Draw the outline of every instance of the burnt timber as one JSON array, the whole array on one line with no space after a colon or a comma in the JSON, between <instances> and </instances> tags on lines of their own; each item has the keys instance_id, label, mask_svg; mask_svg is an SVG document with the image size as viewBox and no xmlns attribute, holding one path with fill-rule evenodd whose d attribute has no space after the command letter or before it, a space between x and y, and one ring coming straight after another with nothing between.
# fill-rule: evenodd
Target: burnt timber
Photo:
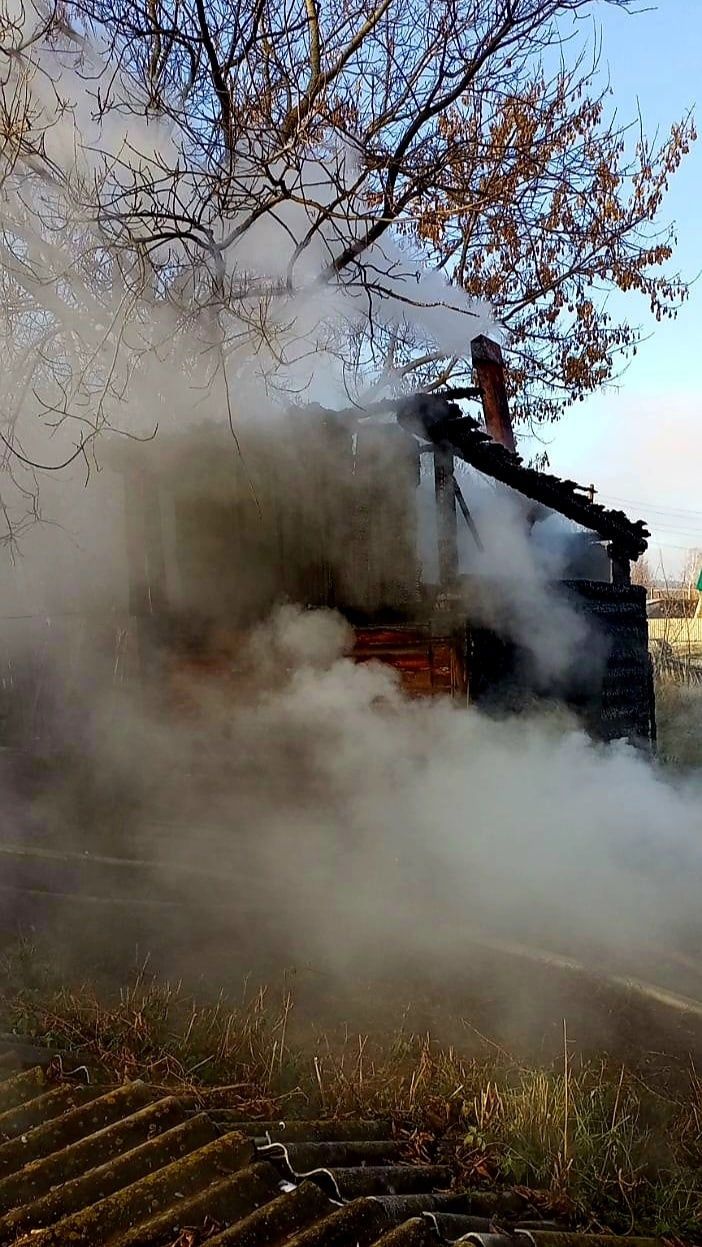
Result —
<instances>
[{"instance_id":1,"label":"burnt timber","mask_svg":"<svg viewBox=\"0 0 702 1247\"><path fill-rule=\"evenodd\" d=\"M475 469L592 532L611 543L616 558L635 561L645 553L650 535L644 520L631 521L623 511L597 504L578 483L526 465L516 450L505 389L503 359L498 344L482 336L472 340L473 363L480 385L462 390L436 391L372 404L366 408L357 407L334 411L315 406L315 410L332 420L340 418L350 423L373 413L394 410L402 427L434 446L454 455ZM482 400L485 429L473 418L463 413L455 400L463 397Z\"/></svg>"},{"instance_id":2,"label":"burnt timber","mask_svg":"<svg viewBox=\"0 0 702 1247\"><path fill-rule=\"evenodd\" d=\"M622 557L637 560L647 549L649 533L643 521L631 522L623 511L609 509L592 501L582 493L576 483L526 466L519 455L491 439L471 417L462 415L458 407L452 404L452 409L445 419L429 428L428 437L434 445L448 445L459 458L474 468L608 540Z\"/></svg>"},{"instance_id":3,"label":"burnt timber","mask_svg":"<svg viewBox=\"0 0 702 1247\"><path fill-rule=\"evenodd\" d=\"M251 425L245 466L228 457L211 426L196 443L175 433L163 456L122 445L112 465L123 477L125 492L125 596L102 621L53 618L31 620L35 659L22 671L8 670L5 691L5 745L40 739L51 753L52 672L81 664L76 650L86 634L110 672L166 692L181 713L180 690L189 680L208 679L235 690L246 634L282 602L341 612L355 633L349 654L360 663L374 657L394 668L410 695L451 696L458 704L494 702L509 685L510 705L534 695L571 704L597 736L653 741L655 728L644 591L630 584L630 564L647 549L647 526L601 504L574 482L527 466L514 448L504 367L499 345L477 337L471 347L477 386L417 394L335 411L309 403L280 414L280 434ZM556 512L585 531L574 536L582 555L568 560L554 592L584 617L592 643L557 687L537 686L525 647L508 643L509 627L492 636L478 626L477 600L493 569L454 469L457 458L524 498L523 522L528 531ZM482 401L485 428L456 405L463 398ZM459 557L464 520L480 560ZM503 590L505 617L510 609L508 584ZM586 665L592 676L590 689L583 688ZM416 502L420 485L429 508Z\"/></svg>"}]
</instances>

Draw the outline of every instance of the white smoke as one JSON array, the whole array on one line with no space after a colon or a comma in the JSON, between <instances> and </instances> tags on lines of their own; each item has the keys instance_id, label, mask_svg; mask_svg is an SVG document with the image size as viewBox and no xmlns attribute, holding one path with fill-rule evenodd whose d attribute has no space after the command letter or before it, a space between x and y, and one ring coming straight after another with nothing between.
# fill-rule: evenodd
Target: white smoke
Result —
<instances>
[{"instance_id":1,"label":"white smoke","mask_svg":"<svg viewBox=\"0 0 702 1247\"><path fill-rule=\"evenodd\" d=\"M233 655L231 677L180 671L177 684L161 686L158 710L93 692L79 744L85 765L75 783L95 776L92 825L101 824L100 787L130 812L122 852L151 865L151 896L177 898L177 930L164 932L185 958L191 933L212 923L225 933L245 920L284 957L302 957L336 969L394 958L456 957L470 938L531 943L613 973L627 971L653 979L667 954L690 954L699 935L698 896L702 867L699 812L702 787L700 775L673 783L634 748L595 745L564 712L496 719L443 702L406 699L388 668L356 664L344 655L350 639L346 624L333 614L286 608L273 616ZM73 807L65 791L62 806L36 802L32 819L57 826ZM274 935L264 934L269 917L275 916Z\"/></svg>"},{"instance_id":2,"label":"white smoke","mask_svg":"<svg viewBox=\"0 0 702 1247\"><path fill-rule=\"evenodd\" d=\"M486 478L457 462L458 481L477 531L477 538L470 532L459 510L457 517L459 573L463 580L463 612L476 625L481 625L518 644L529 655L537 683L552 684L579 664L582 668L588 660L593 670L600 655L597 640L582 615L577 613L559 590L557 582L566 576L574 533L579 531L555 513L544 513L533 528L527 522L529 504L521 495ZM436 515L432 465L424 463L418 496L420 551L425 579L432 584L438 580Z\"/></svg>"},{"instance_id":3,"label":"white smoke","mask_svg":"<svg viewBox=\"0 0 702 1247\"><path fill-rule=\"evenodd\" d=\"M29 240L20 249L18 275L33 279L35 296L43 285L68 282L77 298L68 301L79 331L100 342L101 357L122 343L139 355L165 345L177 319L167 305L180 302L182 311L198 312L198 253L204 271L208 247L193 250L188 240L189 213L198 211L198 168L188 168L187 107L171 101L173 121L149 113L145 91L123 66L111 65L97 39L51 23L51 15L38 0L8 1L0 18L6 46L12 50L2 96L6 135L2 219L5 229ZM346 338L371 320L412 338L439 357L467 353L471 337L494 327L491 309L449 286L440 274L425 272L420 259L403 243L388 240L365 253L370 276L360 287L347 278L323 279L335 257L365 229L365 207L352 191L358 180L358 155L351 148L337 148L322 160L308 157L270 172L286 179L290 196L272 213L250 213L265 190L245 153L238 156L236 182L241 208L223 216L213 196L206 215L191 229L222 252L219 279L238 293L222 309L222 325L232 380L259 391L280 370L282 388L310 391L310 398L321 399L334 376L338 396L350 383L343 362ZM105 245L121 255L122 281L111 271L112 290L101 290L102 313L80 303L91 295L66 261L72 249L93 253ZM155 246L147 235L154 218L161 216L166 230L173 212L174 186L184 231ZM192 342L181 341L182 354L205 349L213 330L205 314ZM192 308L182 306L188 287L180 270L165 293L156 289L183 265L192 278ZM144 258L138 250L141 238L159 275L136 284ZM64 222L64 252L46 241ZM294 284L287 282L299 248ZM328 212L341 194L342 208Z\"/></svg>"},{"instance_id":4,"label":"white smoke","mask_svg":"<svg viewBox=\"0 0 702 1247\"><path fill-rule=\"evenodd\" d=\"M643 956L652 940L685 949L697 924L699 779L673 784L625 746L597 747L563 714L499 721L445 704L406 701L388 671L350 663L344 625L335 617L285 611L228 654L229 680L184 669L162 672L159 709L109 685L119 665L112 651L96 655L77 624L63 629L73 649L55 647L41 670L62 689L55 712L66 755L65 771L19 815L9 795L6 807L31 844L47 829L80 846L99 820L137 859L153 861L157 881L179 895L184 932L212 908L234 918L247 903L271 910L319 956L363 955L369 946L397 945L411 954L442 948L465 928L517 940L534 934L558 950L596 949L609 959ZM83 420L89 433L113 426L144 435L160 424L159 437L143 456L168 459L168 432L189 434L207 412L220 428L243 409L266 426L266 384L278 369L284 387L329 403L345 392L344 331L369 311L356 291L315 281L338 239L319 234L319 250L308 250L301 288L275 302L251 295L225 323L226 392L212 344L219 340L191 282L172 302L115 264L100 284L102 237L95 199L139 173L148 179L178 140L154 123L121 125L116 113L101 117L86 85L99 50L69 36L61 49L40 40L14 59L5 90L5 113L23 92L31 99L36 130L46 144L8 146L0 207L2 256L12 303L0 337L7 363L2 389L7 405L7 439L40 462L59 461L75 448ZM104 471L91 446L64 476L24 475L11 452L5 460L2 499L8 529L37 487L47 515L58 525L22 535L24 558L2 569L5 611L43 613L46 638L58 612L94 610L120 618L126 611L125 509L119 478ZM482 489L463 481L482 541L482 552L463 534L461 571L484 582L468 603L475 616L528 648L544 678L567 670L586 643L580 622L547 588L564 570L561 545L527 538L522 507L508 492ZM373 314L439 352L464 352L471 337L489 328L489 309L473 306L389 243L374 257L382 275L370 297ZM310 223L304 204L294 203L284 219L262 222L228 261L228 275L280 280L291 247ZM35 620L4 631L5 674L20 656L42 657ZM321 167L309 165L301 173L300 198L318 207L330 193ZM241 463L232 441L219 466L222 473ZM272 332L252 357L252 326ZM18 11L16 38L27 35L25 9ZM91 812L84 823L77 817L78 795ZM209 221L223 235L238 222Z\"/></svg>"}]
</instances>

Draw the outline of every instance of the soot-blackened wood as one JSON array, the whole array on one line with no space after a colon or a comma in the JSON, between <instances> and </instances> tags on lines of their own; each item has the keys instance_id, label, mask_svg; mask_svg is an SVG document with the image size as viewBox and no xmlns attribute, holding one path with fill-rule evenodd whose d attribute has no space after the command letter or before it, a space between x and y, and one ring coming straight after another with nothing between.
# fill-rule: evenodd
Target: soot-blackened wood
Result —
<instances>
[{"instance_id":1,"label":"soot-blackened wood","mask_svg":"<svg viewBox=\"0 0 702 1247\"><path fill-rule=\"evenodd\" d=\"M493 439L514 453L515 442L506 389L503 358L500 345L481 334L471 341L471 353L473 369L477 377L481 394L486 430Z\"/></svg>"},{"instance_id":2,"label":"soot-blackened wood","mask_svg":"<svg viewBox=\"0 0 702 1247\"><path fill-rule=\"evenodd\" d=\"M459 457L479 471L507 485L531 499L556 511L611 542L625 558L636 559L646 550L649 533L643 521L631 522L623 512L608 509L597 503L592 504L573 481L565 480L524 465L519 455L496 442L469 417L463 417L455 404L450 417L427 429L427 436L436 445L448 444Z\"/></svg>"},{"instance_id":3,"label":"soot-blackened wood","mask_svg":"<svg viewBox=\"0 0 702 1247\"><path fill-rule=\"evenodd\" d=\"M426 439L436 445L448 444L456 455L479 471L506 485L530 499L561 514L597 534L604 540L615 542L624 557L634 560L646 551L649 534L643 521L631 522L624 512L607 508L593 501L588 490L585 494L574 481L562 479L525 465L519 455L484 431L473 418L463 415L457 404L450 402L450 394L421 394L410 400L394 400L399 424L422 440ZM429 398L445 405L445 414L437 420L422 420L422 408Z\"/></svg>"},{"instance_id":4,"label":"soot-blackened wood","mask_svg":"<svg viewBox=\"0 0 702 1247\"><path fill-rule=\"evenodd\" d=\"M437 508L437 527L439 582L442 590L448 590L454 585L458 571L456 496L454 476L454 458L451 449L438 444L433 451L435 496Z\"/></svg>"},{"instance_id":5,"label":"soot-blackened wood","mask_svg":"<svg viewBox=\"0 0 702 1247\"><path fill-rule=\"evenodd\" d=\"M559 589L571 609L581 614L588 631L587 643L553 687L545 686L534 671L527 651L482 627L470 627L471 654L469 675L471 699L482 706L515 712L528 707L535 698L554 698L571 708L595 738L607 741L623 738L648 749L655 745L655 701L648 650L645 590L639 587L575 580L561 583Z\"/></svg>"},{"instance_id":6,"label":"soot-blackened wood","mask_svg":"<svg viewBox=\"0 0 702 1247\"><path fill-rule=\"evenodd\" d=\"M645 590L639 586L591 581L569 581L563 586L573 607L581 612L590 630L589 650L594 654L599 653L599 673L593 682L592 697L580 707L593 735L605 740L625 738L636 744L650 748L655 745L655 697L651 679Z\"/></svg>"},{"instance_id":7,"label":"soot-blackened wood","mask_svg":"<svg viewBox=\"0 0 702 1247\"><path fill-rule=\"evenodd\" d=\"M610 544L606 549L611 561L612 575L612 583L617 585L624 586L631 584L631 566L630 559L619 550L614 544Z\"/></svg>"},{"instance_id":8,"label":"soot-blackened wood","mask_svg":"<svg viewBox=\"0 0 702 1247\"><path fill-rule=\"evenodd\" d=\"M483 544L476 526L466 502L461 489L454 476L454 489L455 497L465 521L478 549L482 552L484 548Z\"/></svg>"}]
</instances>

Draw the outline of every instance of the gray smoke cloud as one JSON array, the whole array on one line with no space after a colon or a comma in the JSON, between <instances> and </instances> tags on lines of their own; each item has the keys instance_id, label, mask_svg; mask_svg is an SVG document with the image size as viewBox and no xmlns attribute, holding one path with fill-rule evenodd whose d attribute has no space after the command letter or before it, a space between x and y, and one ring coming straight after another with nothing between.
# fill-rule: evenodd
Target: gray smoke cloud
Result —
<instances>
[{"instance_id":1,"label":"gray smoke cloud","mask_svg":"<svg viewBox=\"0 0 702 1247\"><path fill-rule=\"evenodd\" d=\"M233 655L229 675L183 670L147 704L128 693L92 689L82 708L77 734L66 745L64 768L24 811L25 842L35 844L51 831L64 848L125 855L142 869L110 876L120 895L141 894L176 904L172 918L158 916L185 961L193 933L217 929L225 943L250 924L281 958L297 955L338 970L391 957L452 957L468 938L521 941L613 971L655 972L656 955L689 953L699 932L700 774L674 782L627 745L597 746L562 712L495 718L445 702L406 699L389 669L348 659L349 625L331 612L284 607L257 628Z\"/></svg>"},{"instance_id":2,"label":"gray smoke cloud","mask_svg":"<svg viewBox=\"0 0 702 1247\"><path fill-rule=\"evenodd\" d=\"M272 534L280 520L319 500L319 473L339 505L331 556L344 567L350 540L334 457L300 448L300 413L275 412L265 385L270 366L243 350L229 357L235 442L228 427L227 394L212 363L212 326L203 315L184 325L167 303L131 301L117 284L97 307L71 258L95 251L95 235L77 229L75 152L87 158L94 139L82 96L62 127L51 82L80 96L83 82L66 63L44 47L28 82L49 111L50 156L71 174L60 195L39 176L40 224L57 211L74 229L63 248L32 234L33 170L23 169L4 182L0 207L8 274L40 303L65 271L77 285L60 308L60 350L54 358L12 337L12 315L3 324L7 431L41 463L75 449L75 425L52 406L60 396L47 361L70 361L71 411L144 437L160 424L154 442L126 444L132 462L211 508L190 526L194 553L223 548L229 576L204 585L178 571L176 526L163 503L167 592L177 616L205 615L208 626L205 660L164 656L152 681L138 680L141 638L129 614L127 535L130 504L113 446L104 441L57 476L23 470L10 453L5 457L2 503L8 530L0 576L4 616L0 638L6 741L17 731L25 753L4 758L3 842L37 851L21 873L3 856L5 886L36 882L72 894L89 887L103 896L107 938L137 938L141 917L155 907L161 941L172 944L174 961L186 960L210 924L225 951L247 930L281 957L292 950L338 969L386 956L453 958L466 936L535 943L610 966L647 966L652 945L684 953L696 945L701 778L671 780L625 745L597 746L561 711L499 719L441 702L408 700L388 670L348 659L349 627L337 614L278 604ZM557 526L527 534L523 506L514 496L469 476L462 480L483 541L480 552L460 530L466 611L528 650L541 677L552 681L583 657L591 642L581 621L551 586L568 568L568 533ZM329 403L345 389L322 349L330 323L357 315L328 294L320 305L314 296L282 308L303 348L284 371L283 387ZM412 329L437 340L445 335L443 290L431 275ZM435 580L427 472L417 494L425 582ZM285 524L287 566L303 559L310 528ZM48 521L23 528L17 555L15 513L23 515L28 490ZM401 534L389 525L378 546L389 566L397 559ZM277 241L260 227L253 253L267 262ZM104 874L77 860L87 851L95 858L127 858L129 867L103 861ZM236 524L213 522L212 504L238 508ZM453 317L446 350L469 336ZM143 149L171 140L151 130L138 136ZM116 896L143 903L133 911L110 907ZM120 148L123 134L100 134L102 146ZM99 384L82 387L87 359ZM118 342L127 352L110 372ZM394 273L403 257L383 257Z\"/></svg>"}]
</instances>

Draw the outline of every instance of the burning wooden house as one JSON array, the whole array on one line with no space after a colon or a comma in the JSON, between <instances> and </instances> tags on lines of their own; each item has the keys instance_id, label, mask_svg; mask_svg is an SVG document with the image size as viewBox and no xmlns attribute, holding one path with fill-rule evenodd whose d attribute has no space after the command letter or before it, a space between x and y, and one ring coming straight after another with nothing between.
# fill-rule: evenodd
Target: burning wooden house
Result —
<instances>
[{"instance_id":1,"label":"burning wooden house","mask_svg":"<svg viewBox=\"0 0 702 1247\"><path fill-rule=\"evenodd\" d=\"M19 795L26 825L19 845L11 812L8 843L0 845L7 866L5 924L51 921L55 911L64 929L95 910L91 941L106 941L113 956L116 929L99 918L106 903L140 914L149 940L160 938L162 905L182 906L197 859L201 793L228 781L215 742L230 705L243 705L269 675L255 669L268 629L259 627L281 603L339 612L348 622L349 657L389 665L410 696L448 698L458 707L473 703L489 711L520 710L543 698L570 706L596 739L627 738L650 748L656 735L644 589L630 584L629 565L646 549L646 527L599 505L579 486L525 466L514 450L499 348L480 338L473 343L474 400L482 402L485 428L460 410L454 394L422 394L370 410L331 411L309 406L241 425L241 446L212 426L145 445L129 441L105 495L105 516L92 507L91 579L81 571L82 598L69 599L68 608L6 620L0 761L8 790ZM512 577L503 574L492 505L480 513L479 482L511 504L517 523L503 538L526 552L555 516L569 522L569 554L557 584L541 579L514 629L511 595L525 600L514 559ZM122 742L134 728L134 706L143 733L175 722L185 728L186 754L145 756L141 774L140 731L122 758ZM547 649L572 630L577 643L563 648L568 660L547 672L534 661L534 634L550 629ZM257 915L280 912L267 883L246 876L246 898ZM232 922L231 879L225 872L214 906L227 933ZM106 702L111 744L104 759L92 733ZM213 735L199 735L198 706L215 706ZM142 690L155 702L156 716L139 714ZM121 716L123 686L129 688L126 716ZM225 843L232 812L226 799ZM194 925L211 921L203 910Z\"/></svg>"},{"instance_id":2,"label":"burning wooden house","mask_svg":"<svg viewBox=\"0 0 702 1247\"><path fill-rule=\"evenodd\" d=\"M460 410L455 392L424 394L362 410L330 411L318 406L297 407L287 420L285 437L268 428L248 437L242 455L207 438L191 440L151 465L139 445L122 464L126 482L131 617L138 621L141 659L171 673L188 668L224 681L236 672L240 636L280 602L340 611L353 627L353 658L390 663L411 695L450 696L456 703L518 708L536 697L556 699L575 709L594 736L653 742L655 727L644 591L630 583L630 564L646 550L646 527L596 503L592 491L525 465L515 450L499 346L482 337L472 343L476 387L457 395L482 401L484 428ZM556 680L543 679L530 660L529 647L507 627L486 624L484 612L476 608L491 570L479 561L466 575L459 553L466 540L479 552L483 543L465 489L464 464L521 500L521 517L527 534L556 513L571 524L575 554L554 592L588 627L589 644ZM431 481L431 517L421 512ZM428 527L435 550L429 559L425 550Z\"/></svg>"}]
</instances>

